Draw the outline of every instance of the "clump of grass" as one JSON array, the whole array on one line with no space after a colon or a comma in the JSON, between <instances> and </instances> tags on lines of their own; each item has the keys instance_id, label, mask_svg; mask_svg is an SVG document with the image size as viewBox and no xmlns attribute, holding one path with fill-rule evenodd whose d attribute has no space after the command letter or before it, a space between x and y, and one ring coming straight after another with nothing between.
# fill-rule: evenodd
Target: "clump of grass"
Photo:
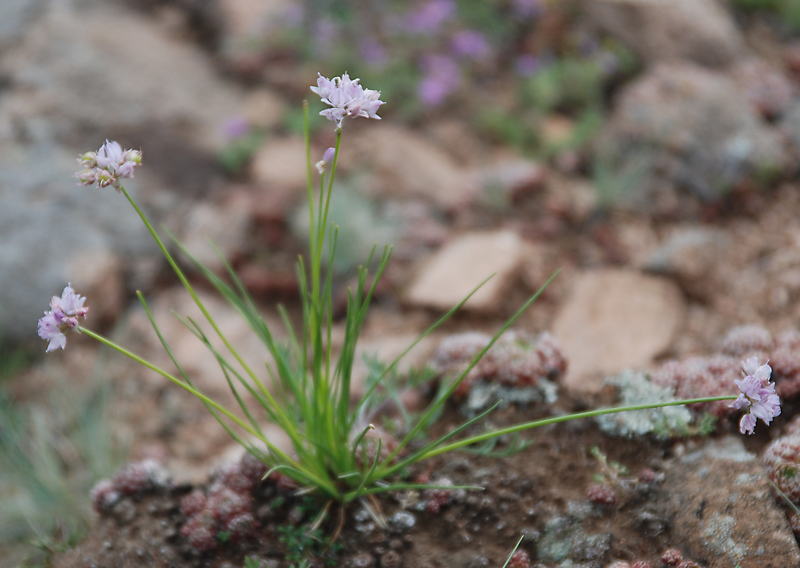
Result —
<instances>
[{"instance_id":1,"label":"clump of grass","mask_svg":"<svg viewBox=\"0 0 800 568\"><path fill-rule=\"evenodd\" d=\"M113 442L108 426L106 412L109 395L107 388L96 388L80 392L64 384L55 388L50 401L42 404L17 404L6 392L0 391L0 500L2 507L0 518L0 546L8 547L32 542L40 551L28 548L29 562L43 562L51 553L73 545L86 533L92 517L88 490L98 479L111 473L118 464L121 453Z\"/></svg>"}]
</instances>

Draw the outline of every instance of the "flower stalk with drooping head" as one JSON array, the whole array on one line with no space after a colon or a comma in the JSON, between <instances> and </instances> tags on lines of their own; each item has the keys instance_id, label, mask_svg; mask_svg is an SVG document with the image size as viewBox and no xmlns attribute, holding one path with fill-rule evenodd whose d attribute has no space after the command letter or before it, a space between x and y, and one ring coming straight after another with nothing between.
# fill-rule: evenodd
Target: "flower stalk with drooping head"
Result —
<instances>
[{"instance_id":1,"label":"flower stalk with drooping head","mask_svg":"<svg viewBox=\"0 0 800 568\"><path fill-rule=\"evenodd\" d=\"M768 364L760 365L757 357L750 357L743 365L744 379L734 381L741 391L738 397L729 407L737 409L747 409L747 413L743 415L740 421L740 429L741 433L753 434L757 419L761 419L768 426L772 419L781 413L779 396L775 392L775 384L770 382L771 368Z\"/></svg>"},{"instance_id":2,"label":"flower stalk with drooping head","mask_svg":"<svg viewBox=\"0 0 800 568\"><path fill-rule=\"evenodd\" d=\"M88 152L79 157L78 161L85 169L74 174L80 181L79 185L89 186L97 182L99 187L113 186L120 190L120 178L134 178L134 168L141 164L141 152L137 150L123 150L119 143L107 140L105 144L96 152Z\"/></svg>"},{"instance_id":3,"label":"flower stalk with drooping head","mask_svg":"<svg viewBox=\"0 0 800 568\"><path fill-rule=\"evenodd\" d=\"M49 342L47 353L59 348L64 349L66 344L66 338L64 331L78 328L78 318L85 318L90 308L83 306L86 298L79 296L69 285L63 289L61 298L54 296L50 303L51 310L38 320L38 335Z\"/></svg>"},{"instance_id":4,"label":"flower stalk with drooping head","mask_svg":"<svg viewBox=\"0 0 800 568\"><path fill-rule=\"evenodd\" d=\"M380 120L377 111L384 102L379 100L380 91L365 89L359 84L360 79L351 80L346 72L340 77L335 77L330 80L318 73L317 87L312 86L311 90L321 97L322 102L332 107L321 111L321 115L336 123L336 129L340 131L344 117L349 116L353 118L362 117Z\"/></svg>"}]
</instances>

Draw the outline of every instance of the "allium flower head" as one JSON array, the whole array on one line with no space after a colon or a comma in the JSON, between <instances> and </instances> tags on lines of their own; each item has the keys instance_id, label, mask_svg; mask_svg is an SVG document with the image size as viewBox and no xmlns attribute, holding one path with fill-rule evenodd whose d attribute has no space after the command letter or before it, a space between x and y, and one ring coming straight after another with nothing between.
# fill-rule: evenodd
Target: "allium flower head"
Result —
<instances>
[{"instance_id":1,"label":"allium flower head","mask_svg":"<svg viewBox=\"0 0 800 568\"><path fill-rule=\"evenodd\" d=\"M744 379L734 381L741 391L738 397L729 407L737 409L747 409L747 414L743 415L740 421L740 429L741 433L753 434L757 419L761 419L765 424L769 425L772 419L781 413L779 396L775 392L775 384L769 381L771 374L771 368L768 364L760 365L757 357L752 357L743 363Z\"/></svg>"},{"instance_id":2,"label":"allium flower head","mask_svg":"<svg viewBox=\"0 0 800 568\"><path fill-rule=\"evenodd\" d=\"M319 74L317 86L310 89L321 97L322 102L332 107L319 113L335 123L338 131L341 127L344 116L380 119L377 113L379 107L385 103L379 100L380 92L375 90L365 89L359 84L360 79L351 80L346 72L340 77L335 77L330 80Z\"/></svg>"},{"instance_id":3,"label":"allium flower head","mask_svg":"<svg viewBox=\"0 0 800 568\"><path fill-rule=\"evenodd\" d=\"M141 152L137 150L123 150L119 143L107 141L97 152L87 152L78 158L79 163L86 169L74 174L80 181L79 185L89 186L97 182L99 187L106 187L110 185L119 188L119 178L132 178L134 174L134 168L141 164Z\"/></svg>"},{"instance_id":4,"label":"allium flower head","mask_svg":"<svg viewBox=\"0 0 800 568\"><path fill-rule=\"evenodd\" d=\"M49 352L59 348L65 349L66 337L63 332L69 329L75 329L78 325L78 317L86 318L89 308L84 306L86 298L79 296L69 285L63 290L61 298L54 296L50 303L51 310L38 320L38 336L50 342L46 351Z\"/></svg>"}]
</instances>

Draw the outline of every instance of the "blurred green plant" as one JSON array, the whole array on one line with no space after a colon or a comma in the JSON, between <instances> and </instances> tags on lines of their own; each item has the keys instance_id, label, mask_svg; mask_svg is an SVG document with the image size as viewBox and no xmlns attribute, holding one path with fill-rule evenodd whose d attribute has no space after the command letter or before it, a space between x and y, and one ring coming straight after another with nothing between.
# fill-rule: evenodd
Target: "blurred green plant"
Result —
<instances>
[{"instance_id":1,"label":"blurred green plant","mask_svg":"<svg viewBox=\"0 0 800 568\"><path fill-rule=\"evenodd\" d=\"M27 347L16 345L6 339L0 338L0 385L6 380L11 379L34 362L38 356L33 350Z\"/></svg>"},{"instance_id":2,"label":"blurred green plant","mask_svg":"<svg viewBox=\"0 0 800 568\"><path fill-rule=\"evenodd\" d=\"M218 160L221 166L230 174L237 174L242 170L261 145L268 138L267 133L261 130L253 130L231 141L221 149L218 154Z\"/></svg>"},{"instance_id":3,"label":"blurred green plant","mask_svg":"<svg viewBox=\"0 0 800 568\"><path fill-rule=\"evenodd\" d=\"M651 159L647 151L643 149L623 155L618 154L615 149L604 145L599 145L594 154L591 171L597 198L597 206L599 210L606 211L630 197L637 187L645 181L651 170Z\"/></svg>"},{"instance_id":4,"label":"blurred green plant","mask_svg":"<svg viewBox=\"0 0 800 568\"><path fill-rule=\"evenodd\" d=\"M780 19L780 21L792 31L800 31L800 0L731 0L731 3L734 7L750 11L767 11L776 14Z\"/></svg>"},{"instance_id":5,"label":"blurred green plant","mask_svg":"<svg viewBox=\"0 0 800 568\"><path fill-rule=\"evenodd\" d=\"M51 553L67 548L77 542L87 530L92 516L88 491L96 481L111 474L121 462L121 453L112 440L106 414L109 394L107 387L99 387L83 391L64 384L55 387L47 404L17 404L4 392L0 391L0 536L0 546L7 547L26 542L34 545L39 551L27 548L28 566L44 562Z\"/></svg>"}]
</instances>

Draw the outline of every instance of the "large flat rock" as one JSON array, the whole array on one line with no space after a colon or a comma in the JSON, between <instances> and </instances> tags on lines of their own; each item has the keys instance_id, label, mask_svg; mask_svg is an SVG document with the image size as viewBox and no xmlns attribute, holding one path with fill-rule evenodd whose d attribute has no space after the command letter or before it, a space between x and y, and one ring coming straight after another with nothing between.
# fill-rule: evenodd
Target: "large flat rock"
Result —
<instances>
[{"instance_id":1,"label":"large flat rock","mask_svg":"<svg viewBox=\"0 0 800 568\"><path fill-rule=\"evenodd\" d=\"M615 374L627 368L640 368L648 366L654 358L669 348L684 316L685 302L678 287L670 280L644 275L634 271L607 269L587 272L577 276L571 295L556 316L552 331L562 346L569 361L569 367L564 382L572 390L593 392L601 389L604 376Z\"/></svg>"},{"instance_id":2,"label":"large flat rock","mask_svg":"<svg viewBox=\"0 0 800 568\"><path fill-rule=\"evenodd\" d=\"M465 234L451 241L427 260L407 291L406 299L410 304L446 311L458 304L484 280L494 274L464 305L465 310L487 311L498 308L505 293L518 275L524 258L524 246L521 238L515 232L505 230L494 232L480 232Z\"/></svg>"},{"instance_id":3,"label":"large flat rock","mask_svg":"<svg viewBox=\"0 0 800 568\"><path fill-rule=\"evenodd\" d=\"M761 465L754 455L746 450L739 435L733 435L720 440L708 441L700 448L685 454L669 462L665 468L665 480L660 490L661 506L671 522L673 538L683 553L708 568L784 568L800 566L800 551L784 514L777 505L769 487Z\"/></svg>"}]
</instances>

